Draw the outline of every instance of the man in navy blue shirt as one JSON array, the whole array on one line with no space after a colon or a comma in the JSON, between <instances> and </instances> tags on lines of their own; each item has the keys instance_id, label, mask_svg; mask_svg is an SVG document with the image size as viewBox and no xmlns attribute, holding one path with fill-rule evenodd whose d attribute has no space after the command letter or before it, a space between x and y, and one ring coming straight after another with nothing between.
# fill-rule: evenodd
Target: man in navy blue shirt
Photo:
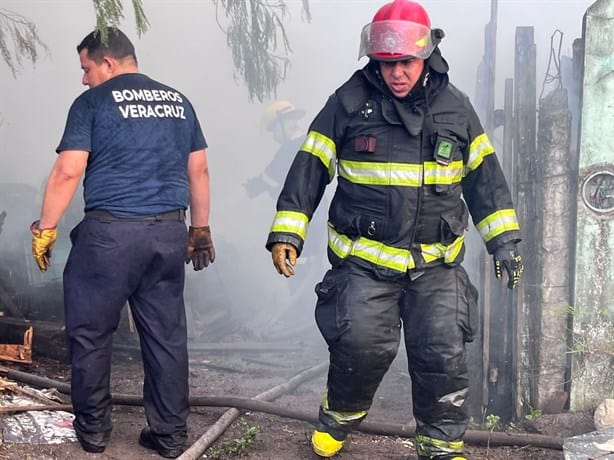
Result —
<instances>
[{"instance_id":1,"label":"man in navy blue shirt","mask_svg":"<svg viewBox=\"0 0 614 460\"><path fill-rule=\"evenodd\" d=\"M201 270L216 259L209 224L210 202L206 142L193 107L183 94L140 73L133 45L122 31L109 27L106 41L97 30L86 36L77 48L83 73L82 83L90 87L74 101L69 112L64 134L56 151L58 155L47 183L40 218L31 225L33 256L42 272L49 266L58 223L65 212L83 175L85 217L70 233L72 248L64 270L65 319L72 374L71 394L75 417L73 425L84 451L98 453L104 451L112 431L110 385L112 336L119 323L121 311L128 300L139 335L144 368L143 400L148 426L141 432L139 443L167 458L176 458L182 453L187 436L186 422L189 411L186 317L183 296L186 263L192 262L194 270ZM191 224L188 231L185 222L185 214L188 207Z\"/></svg>"}]
</instances>

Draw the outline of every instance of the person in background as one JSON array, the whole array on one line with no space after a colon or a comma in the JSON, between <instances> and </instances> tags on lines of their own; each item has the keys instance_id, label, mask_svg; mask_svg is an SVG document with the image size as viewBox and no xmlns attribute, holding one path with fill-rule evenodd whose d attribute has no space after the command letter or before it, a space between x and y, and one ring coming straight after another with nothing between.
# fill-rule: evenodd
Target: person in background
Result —
<instances>
[{"instance_id":1,"label":"person in background","mask_svg":"<svg viewBox=\"0 0 614 460\"><path fill-rule=\"evenodd\" d=\"M66 332L71 365L71 396L75 417L73 425L82 448L89 453L104 452L112 431L110 385L112 337L118 325L122 308L128 300L139 336L144 368L143 401L148 425L140 432L139 443L165 457L174 459L182 453L187 436L188 396L188 367L186 317L183 298L185 263L192 262L194 270L202 270L215 260L215 253L209 225L210 197L205 138L192 105L182 93L139 72L134 46L125 34L117 28L107 27L104 40L99 30L89 33L77 47L83 74L82 83L90 88L75 99L69 111L63 136L56 150L58 155L46 185L40 217L31 226L33 256L41 271L47 271L57 233L56 226L67 208L83 175L85 215L70 234L72 245L63 275ZM184 217L189 206L191 225L187 230Z\"/></svg>"},{"instance_id":2,"label":"person in background","mask_svg":"<svg viewBox=\"0 0 614 460\"><path fill-rule=\"evenodd\" d=\"M278 146L277 150L272 160L266 167L263 173L249 179L244 185L249 197L253 198L263 193L268 193L272 199L276 199L281 189L285 175L304 137L298 122L305 116L305 110L297 109L289 100L277 100L267 106L262 117L262 126L267 132L271 133Z\"/></svg>"},{"instance_id":3,"label":"person in background","mask_svg":"<svg viewBox=\"0 0 614 460\"><path fill-rule=\"evenodd\" d=\"M315 300L314 285L321 277L325 270L326 256L325 252L326 238L326 217L324 211L316 214L308 245L299 262L302 269L301 276L293 279L289 284L289 298L277 302L278 311L270 317L274 332L265 334L271 338L289 336L295 338L300 335L304 337L313 337L312 328L309 327L309 319L306 315L305 303L311 305ZM261 122L263 129L270 133L277 144L278 148L273 158L262 173L249 179L244 185L249 197L254 198L265 192L272 200L276 200L282 188L285 176L305 136L299 122L305 115L305 111L297 108L289 100L279 99L268 105L263 114ZM296 321L303 317L306 321Z\"/></svg>"},{"instance_id":4,"label":"person in background","mask_svg":"<svg viewBox=\"0 0 614 460\"><path fill-rule=\"evenodd\" d=\"M468 98L448 80L448 66L438 47L444 32L431 28L430 16L420 4L409 0L396 0L382 6L362 31L359 57L368 56L368 63L335 91L312 122L306 138L294 160L277 201L277 210L266 244L278 273L292 277L297 258L301 255L310 220L326 188L337 172L337 187L329 209L328 254L332 267L316 287L315 321L328 346L330 363L325 394L319 409L319 423L311 436L312 448L320 457L331 457L341 450L348 434L367 416L375 393L397 352L403 334L412 384L413 412L416 423L416 447L419 459L462 460L468 417L464 409L469 383L465 344L473 339L478 325L477 292L462 265L469 214L494 260L495 274L500 280L506 272L510 289L516 286L524 269L517 247L521 234L511 195L493 147Z\"/></svg>"}]
</instances>

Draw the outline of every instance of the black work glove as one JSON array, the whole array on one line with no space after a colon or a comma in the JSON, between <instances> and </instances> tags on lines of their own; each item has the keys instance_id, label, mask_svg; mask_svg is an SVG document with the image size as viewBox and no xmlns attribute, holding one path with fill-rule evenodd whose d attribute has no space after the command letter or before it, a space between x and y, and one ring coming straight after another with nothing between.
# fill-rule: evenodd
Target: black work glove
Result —
<instances>
[{"instance_id":1,"label":"black work glove","mask_svg":"<svg viewBox=\"0 0 614 460\"><path fill-rule=\"evenodd\" d=\"M495 250L493 254L495 275L498 280L502 279L504 268L507 273L508 277L507 287L510 289L516 287L521 277L524 270L521 257L515 245L516 244L507 244Z\"/></svg>"},{"instance_id":2,"label":"black work glove","mask_svg":"<svg viewBox=\"0 0 614 460\"><path fill-rule=\"evenodd\" d=\"M189 226L188 245L186 260L186 264L192 262L194 270L197 271L201 270L206 267L215 260L215 251L212 240L210 226L196 227Z\"/></svg>"}]
</instances>

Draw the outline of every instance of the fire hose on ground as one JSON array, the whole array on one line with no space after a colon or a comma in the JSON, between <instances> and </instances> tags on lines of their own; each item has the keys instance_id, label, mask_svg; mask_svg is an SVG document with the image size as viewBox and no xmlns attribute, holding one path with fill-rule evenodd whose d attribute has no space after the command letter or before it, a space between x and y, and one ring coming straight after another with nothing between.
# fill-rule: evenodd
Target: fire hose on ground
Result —
<instances>
[{"instance_id":1,"label":"fire hose on ground","mask_svg":"<svg viewBox=\"0 0 614 460\"><path fill-rule=\"evenodd\" d=\"M274 388L254 398L247 398L232 396L191 396L189 400L191 407L228 407L237 410L246 410L265 413L315 424L318 419L317 414L297 409L279 406L263 399L272 399L295 387L303 381L324 369L325 365L318 365L296 376L285 384ZM526 445L556 450L563 450L563 439L559 437L527 433L512 433L492 431L468 430L464 436L465 443L484 446L519 446ZM56 388L60 393L70 395L70 384L0 366L0 374L8 378L41 388ZM370 434L411 438L415 434L413 426L405 424L395 424L383 422L365 420L359 427L360 432ZM133 406L143 406L142 396L122 394L112 394L112 403L116 405ZM200 457L184 456L190 453L191 447L179 458L186 460ZM205 449L218 437L208 436L214 440L203 440L202 444L206 444ZM44 408L49 410L57 409L55 405ZM197 446L198 450L204 446Z\"/></svg>"}]
</instances>

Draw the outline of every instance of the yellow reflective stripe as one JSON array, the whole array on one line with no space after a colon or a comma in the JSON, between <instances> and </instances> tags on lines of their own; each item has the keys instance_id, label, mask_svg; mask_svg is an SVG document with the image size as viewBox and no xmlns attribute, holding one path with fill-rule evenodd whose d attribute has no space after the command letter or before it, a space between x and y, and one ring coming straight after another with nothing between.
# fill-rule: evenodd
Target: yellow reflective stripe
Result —
<instances>
[{"instance_id":1,"label":"yellow reflective stripe","mask_svg":"<svg viewBox=\"0 0 614 460\"><path fill-rule=\"evenodd\" d=\"M419 187L422 182L422 166L418 164L396 163L362 162L345 160L339 160L339 175L344 178L353 183L360 184L381 185L408 186Z\"/></svg>"},{"instance_id":2,"label":"yellow reflective stripe","mask_svg":"<svg viewBox=\"0 0 614 460\"><path fill-rule=\"evenodd\" d=\"M519 230L519 224L514 209L505 209L494 212L478 223L476 227L484 241L487 242L499 235L507 231Z\"/></svg>"},{"instance_id":3,"label":"yellow reflective stripe","mask_svg":"<svg viewBox=\"0 0 614 460\"><path fill-rule=\"evenodd\" d=\"M429 455L437 453L438 454L444 453L455 454L459 454L463 452L464 446L464 441L460 440L454 441L447 441L434 438L424 435L417 434L415 438L417 446L417 451L419 455Z\"/></svg>"},{"instance_id":4,"label":"yellow reflective stripe","mask_svg":"<svg viewBox=\"0 0 614 460\"><path fill-rule=\"evenodd\" d=\"M428 185L449 185L461 182L463 175L464 166L462 160L452 162L446 166L440 165L435 162L428 161L424 163L425 171L424 183Z\"/></svg>"},{"instance_id":5,"label":"yellow reflective stripe","mask_svg":"<svg viewBox=\"0 0 614 460\"><path fill-rule=\"evenodd\" d=\"M477 169L487 155L494 153L495 151L493 146L487 135L484 133L475 138L472 142L470 146L469 153L469 158L466 167L468 171Z\"/></svg>"},{"instance_id":6,"label":"yellow reflective stripe","mask_svg":"<svg viewBox=\"0 0 614 460\"><path fill-rule=\"evenodd\" d=\"M361 184L420 187L422 184L423 167L417 164L363 162L340 160L339 165L339 175L352 183ZM448 185L461 182L463 175L463 162L459 160L443 167L435 162L424 162L424 183L428 185Z\"/></svg>"},{"instance_id":7,"label":"yellow reflective stripe","mask_svg":"<svg viewBox=\"0 0 614 460\"><path fill-rule=\"evenodd\" d=\"M327 394L326 391L322 404L322 408L324 412L332 418L337 423L341 425L345 425L364 418L369 412L365 410L361 411L334 411L329 409Z\"/></svg>"},{"instance_id":8,"label":"yellow reflective stripe","mask_svg":"<svg viewBox=\"0 0 614 460\"><path fill-rule=\"evenodd\" d=\"M415 262L412 255L409 250L396 248L363 237L353 240L346 236L336 232L331 226L328 227L329 243L329 247L338 257L342 259L351 255L368 261L374 264L402 272L415 268Z\"/></svg>"},{"instance_id":9,"label":"yellow reflective stripe","mask_svg":"<svg viewBox=\"0 0 614 460\"><path fill-rule=\"evenodd\" d=\"M335 174L336 145L333 140L322 134L315 131L309 131L300 149L317 157L322 162L329 172L329 181L333 179Z\"/></svg>"},{"instance_id":10,"label":"yellow reflective stripe","mask_svg":"<svg viewBox=\"0 0 614 460\"><path fill-rule=\"evenodd\" d=\"M339 258L343 259L351 255L381 266L402 272L415 268L415 260L409 250L396 248L363 237L353 240L346 236L337 232L329 225L328 229L329 247ZM449 246L441 243L423 244L419 245L424 262L428 264L442 258L445 263L452 263L456 261L464 245L465 235L460 235Z\"/></svg>"},{"instance_id":11,"label":"yellow reflective stripe","mask_svg":"<svg viewBox=\"0 0 614 460\"><path fill-rule=\"evenodd\" d=\"M275 216L270 231L273 232L284 232L298 234L304 241L306 236L309 223L308 217L304 213L289 211L278 211Z\"/></svg>"},{"instance_id":12,"label":"yellow reflective stripe","mask_svg":"<svg viewBox=\"0 0 614 460\"><path fill-rule=\"evenodd\" d=\"M465 236L461 235L454 240L450 245L445 245L441 243L423 244L420 245L423 258L427 264L443 257L445 263L453 263L457 258L463 247Z\"/></svg>"},{"instance_id":13,"label":"yellow reflective stripe","mask_svg":"<svg viewBox=\"0 0 614 460\"><path fill-rule=\"evenodd\" d=\"M347 412L334 411L326 409L323 411L332 418L337 424L344 425L349 424L355 421L363 419L367 415L367 411Z\"/></svg>"}]
</instances>

